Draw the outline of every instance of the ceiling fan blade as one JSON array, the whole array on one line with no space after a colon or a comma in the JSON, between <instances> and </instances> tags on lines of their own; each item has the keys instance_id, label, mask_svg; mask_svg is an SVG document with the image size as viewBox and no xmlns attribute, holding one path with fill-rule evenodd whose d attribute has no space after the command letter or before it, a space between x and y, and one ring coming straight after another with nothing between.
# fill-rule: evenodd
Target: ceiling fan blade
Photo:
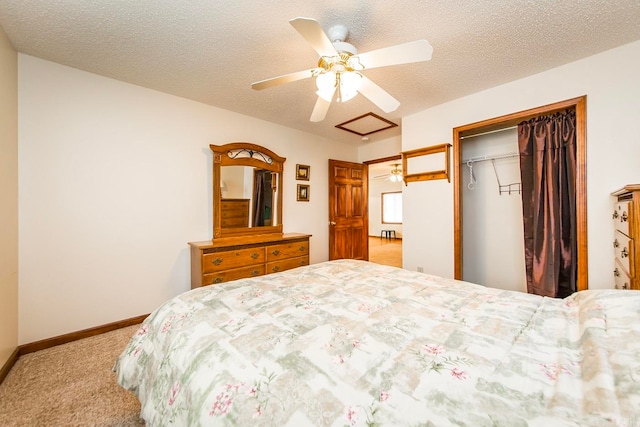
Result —
<instances>
[{"instance_id":1,"label":"ceiling fan blade","mask_svg":"<svg viewBox=\"0 0 640 427\"><path fill-rule=\"evenodd\" d=\"M317 100L310 118L310 122L319 122L324 120L330 106L331 102L326 100L322 97L318 96ZM331 98L333 98L333 93Z\"/></svg>"},{"instance_id":2,"label":"ceiling fan blade","mask_svg":"<svg viewBox=\"0 0 640 427\"><path fill-rule=\"evenodd\" d=\"M388 113L396 110L401 103L372 81L363 75L361 85L358 91L385 112Z\"/></svg>"},{"instance_id":3,"label":"ceiling fan blade","mask_svg":"<svg viewBox=\"0 0 640 427\"><path fill-rule=\"evenodd\" d=\"M291 20L289 22L320 56L324 56L329 57L338 55L336 50L331 41L322 29L320 25L315 19L299 17Z\"/></svg>"},{"instance_id":4,"label":"ceiling fan blade","mask_svg":"<svg viewBox=\"0 0 640 427\"><path fill-rule=\"evenodd\" d=\"M357 55L360 59L361 64L367 69L409 63L425 61L431 60L433 49L427 40L418 40L416 41L389 47L375 50Z\"/></svg>"},{"instance_id":5,"label":"ceiling fan blade","mask_svg":"<svg viewBox=\"0 0 640 427\"><path fill-rule=\"evenodd\" d=\"M314 69L305 70L292 73L252 83L251 87L255 90L260 90L270 88L279 85L287 83L312 77Z\"/></svg>"}]
</instances>

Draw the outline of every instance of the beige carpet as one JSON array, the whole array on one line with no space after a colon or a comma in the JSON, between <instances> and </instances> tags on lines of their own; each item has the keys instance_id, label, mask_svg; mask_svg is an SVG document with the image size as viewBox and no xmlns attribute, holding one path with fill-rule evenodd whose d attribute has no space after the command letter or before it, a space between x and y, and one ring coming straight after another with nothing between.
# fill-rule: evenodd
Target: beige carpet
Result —
<instances>
[{"instance_id":1,"label":"beige carpet","mask_svg":"<svg viewBox=\"0 0 640 427\"><path fill-rule=\"evenodd\" d=\"M129 339L137 329L137 325L21 356L0 386L0 426L145 426L139 419L140 405L136 397L118 385L112 369L115 359L119 356Z\"/></svg>"}]
</instances>

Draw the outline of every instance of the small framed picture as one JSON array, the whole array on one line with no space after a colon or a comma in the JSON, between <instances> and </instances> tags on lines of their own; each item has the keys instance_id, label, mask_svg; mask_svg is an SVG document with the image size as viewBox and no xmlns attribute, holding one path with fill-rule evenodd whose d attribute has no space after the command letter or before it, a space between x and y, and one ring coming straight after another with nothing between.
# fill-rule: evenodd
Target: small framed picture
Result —
<instances>
[{"instance_id":1,"label":"small framed picture","mask_svg":"<svg viewBox=\"0 0 640 427\"><path fill-rule=\"evenodd\" d=\"M309 201L309 197L310 187L309 185L304 185L298 184L297 187L297 201Z\"/></svg>"},{"instance_id":2,"label":"small framed picture","mask_svg":"<svg viewBox=\"0 0 640 427\"><path fill-rule=\"evenodd\" d=\"M308 181L310 176L310 166L306 165L297 164L296 167L296 179L299 180L303 180Z\"/></svg>"}]
</instances>

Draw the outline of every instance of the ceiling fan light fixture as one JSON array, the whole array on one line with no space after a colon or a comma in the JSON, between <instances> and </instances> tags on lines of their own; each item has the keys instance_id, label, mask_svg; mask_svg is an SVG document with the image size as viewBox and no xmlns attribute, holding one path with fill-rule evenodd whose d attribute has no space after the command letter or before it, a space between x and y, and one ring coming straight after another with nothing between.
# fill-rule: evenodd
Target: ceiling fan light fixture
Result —
<instances>
[{"instance_id":1,"label":"ceiling fan light fixture","mask_svg":"<svg viewBox=\"0 0 640 427\"><path fill-rule=\"evenodd\" d=\"M320 74L316 77L316 85L318 89L316 93L319 97L323 98L326 102L331 102L336 88L337 76L335 72L329 71L324 73Z\"/></svg>"},{"instance_id":2,"label":"ceiling fan light fixture","mask_svg":"<svg viewBox=\"0 0 640 427\"><path fill-rule=\"evenodd\" d=\"M402 170L398 168L399 164L393 164L394 168L390 172L389 180L392 182L399 182L403 181Z\"/></svg>"},{"instance_id":3,"label":"ceiling fan light fixture","mask_svg":"<svg viewBox=\"0 0 640 427\"><path fill-rule=\"evenodd\" d=\"M337 92L336 102L344 102L348 101L356 96L362 83L362 74L351 71L344 71L340 72L329 71L319 74L316 78L316 84L318 88L317 95L330 103L335 92Z\"/></svg>"},{"instance_id":4,"label":"ceiling fan light fixture","mask_svg":"<svg viewBox=\"0 0 640 427\"><path fill-rule=\"evenodd\" d=\"M359 73L351 71L353 72L343 72L338 74L337 77L339 81L338 90L339 88L338 98L338 102L345 102L351 99L356 96L360 87L362 83L362 75Z\"/></svg>"}]
</instances>

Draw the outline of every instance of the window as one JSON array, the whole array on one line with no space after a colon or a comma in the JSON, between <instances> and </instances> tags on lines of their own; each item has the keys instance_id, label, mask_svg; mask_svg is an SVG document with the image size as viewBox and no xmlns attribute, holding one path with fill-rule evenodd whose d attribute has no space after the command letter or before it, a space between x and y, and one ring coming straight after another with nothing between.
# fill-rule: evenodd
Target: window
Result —
<instances>
[{"instance_id":1,"label":"window","mask_svg":"<svg viewBox=\"0 0 640 427\"><path fill-rule=\"evenodd\" d=\"M387 193L382 193L382 223L401 224L402 222L402 192L391 192Z\"/></svg>"}]
</instances>

